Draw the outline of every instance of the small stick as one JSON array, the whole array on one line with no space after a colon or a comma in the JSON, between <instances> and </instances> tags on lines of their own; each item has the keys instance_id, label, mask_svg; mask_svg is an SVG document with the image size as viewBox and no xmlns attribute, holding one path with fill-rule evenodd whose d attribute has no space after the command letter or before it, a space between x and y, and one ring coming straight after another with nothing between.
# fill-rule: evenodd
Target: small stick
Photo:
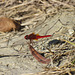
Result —
<instances>
[{"instance_id":1,"label":"small stick","mask_svg":"<svg viewBox=\"0 0 75 75\"><path fill-rule=\"evenodd\" d=\"M75 43L69 42L71 41L63 40L64 41L70 44L75 46Z\"/></svg>"}]
</instances>

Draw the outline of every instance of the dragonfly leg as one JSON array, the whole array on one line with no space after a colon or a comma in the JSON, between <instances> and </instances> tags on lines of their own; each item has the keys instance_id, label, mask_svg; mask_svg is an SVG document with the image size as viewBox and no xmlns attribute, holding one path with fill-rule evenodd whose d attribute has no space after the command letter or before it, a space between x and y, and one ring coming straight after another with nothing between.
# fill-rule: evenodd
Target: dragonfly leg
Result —
<instances>
[{"instance_id":1,"label":"dragonfly leg","mask_svg":"<svg viewBox=\"0 0 75 75\"><path fill-rule=\"evenodd\" d=\"M30 44L34 45L34 44L33 40L30 40Z\"/></svg>"}]
</instances>

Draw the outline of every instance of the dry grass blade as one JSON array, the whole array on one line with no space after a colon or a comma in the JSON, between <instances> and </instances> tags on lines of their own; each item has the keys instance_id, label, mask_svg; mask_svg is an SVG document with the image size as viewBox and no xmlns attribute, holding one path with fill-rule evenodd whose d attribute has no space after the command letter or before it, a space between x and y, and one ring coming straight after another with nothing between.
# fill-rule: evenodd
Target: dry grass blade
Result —
<instances>
[{"instance_id":1,"label":"dry grass blade","mask_svg":"<svg viewBox=\"0 0 75 75\"><path fill-rule=\"evenodd\" d=\"M69 41L65 40L62 40L70 44L75 46L75 44Z\"/></svg>"},{"instance_id":2,"label":"dry grass blade","mask_svg":"<svg viewBox=\"0 0 75 75\"><path fill-rule=\"evenodd\" d=\"M52 0L52 1L62 5L66 6L70 8L75 8L73 6L62 2L56 0Z\"/></svg>"}]
</instances>

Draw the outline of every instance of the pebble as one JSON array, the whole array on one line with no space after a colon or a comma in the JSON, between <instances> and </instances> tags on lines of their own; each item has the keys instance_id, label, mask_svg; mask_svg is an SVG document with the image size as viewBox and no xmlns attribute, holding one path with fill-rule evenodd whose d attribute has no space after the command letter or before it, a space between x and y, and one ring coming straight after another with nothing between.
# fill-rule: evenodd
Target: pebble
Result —
<instances>
[{"instance_id":1,"label":"pebble","mask_svg":"<svg viewBox=\"0 0 75 75\"><path fill-rule=\"evenodd\" d=\"M68 30L68 31L71 36L74 32L74 31L72 28Z\"/></svg>"}]
</instances>

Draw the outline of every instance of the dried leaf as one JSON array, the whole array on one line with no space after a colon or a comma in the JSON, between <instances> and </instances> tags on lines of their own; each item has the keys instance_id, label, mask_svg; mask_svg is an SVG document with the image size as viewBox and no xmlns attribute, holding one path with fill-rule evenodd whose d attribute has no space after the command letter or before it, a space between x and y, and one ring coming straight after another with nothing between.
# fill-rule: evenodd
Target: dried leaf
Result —
<instances>
[{"instance_id":1,"label":"dried leaf","mask_svg":"<svg viewBox=\"0 0 75 75\"><path fill-rule=\"evenodd\" d=\"M51 60L46 58L41 55L30 45L29 44L31 52L34 57L40 62L45 64L49 64Z\"/></svg>"},{"instance_id":2,"label":"dried leaf","mask_svg":"<svg viewBox=\"0 0 75 75\"><path fill-rule=\"evenodd\" d=\"M21 27L19 23L14 20L4 17L1 17L0 20L0 31L3 32L8 32L12 30L19 30Z\"/></svg>"}]
</instances>

